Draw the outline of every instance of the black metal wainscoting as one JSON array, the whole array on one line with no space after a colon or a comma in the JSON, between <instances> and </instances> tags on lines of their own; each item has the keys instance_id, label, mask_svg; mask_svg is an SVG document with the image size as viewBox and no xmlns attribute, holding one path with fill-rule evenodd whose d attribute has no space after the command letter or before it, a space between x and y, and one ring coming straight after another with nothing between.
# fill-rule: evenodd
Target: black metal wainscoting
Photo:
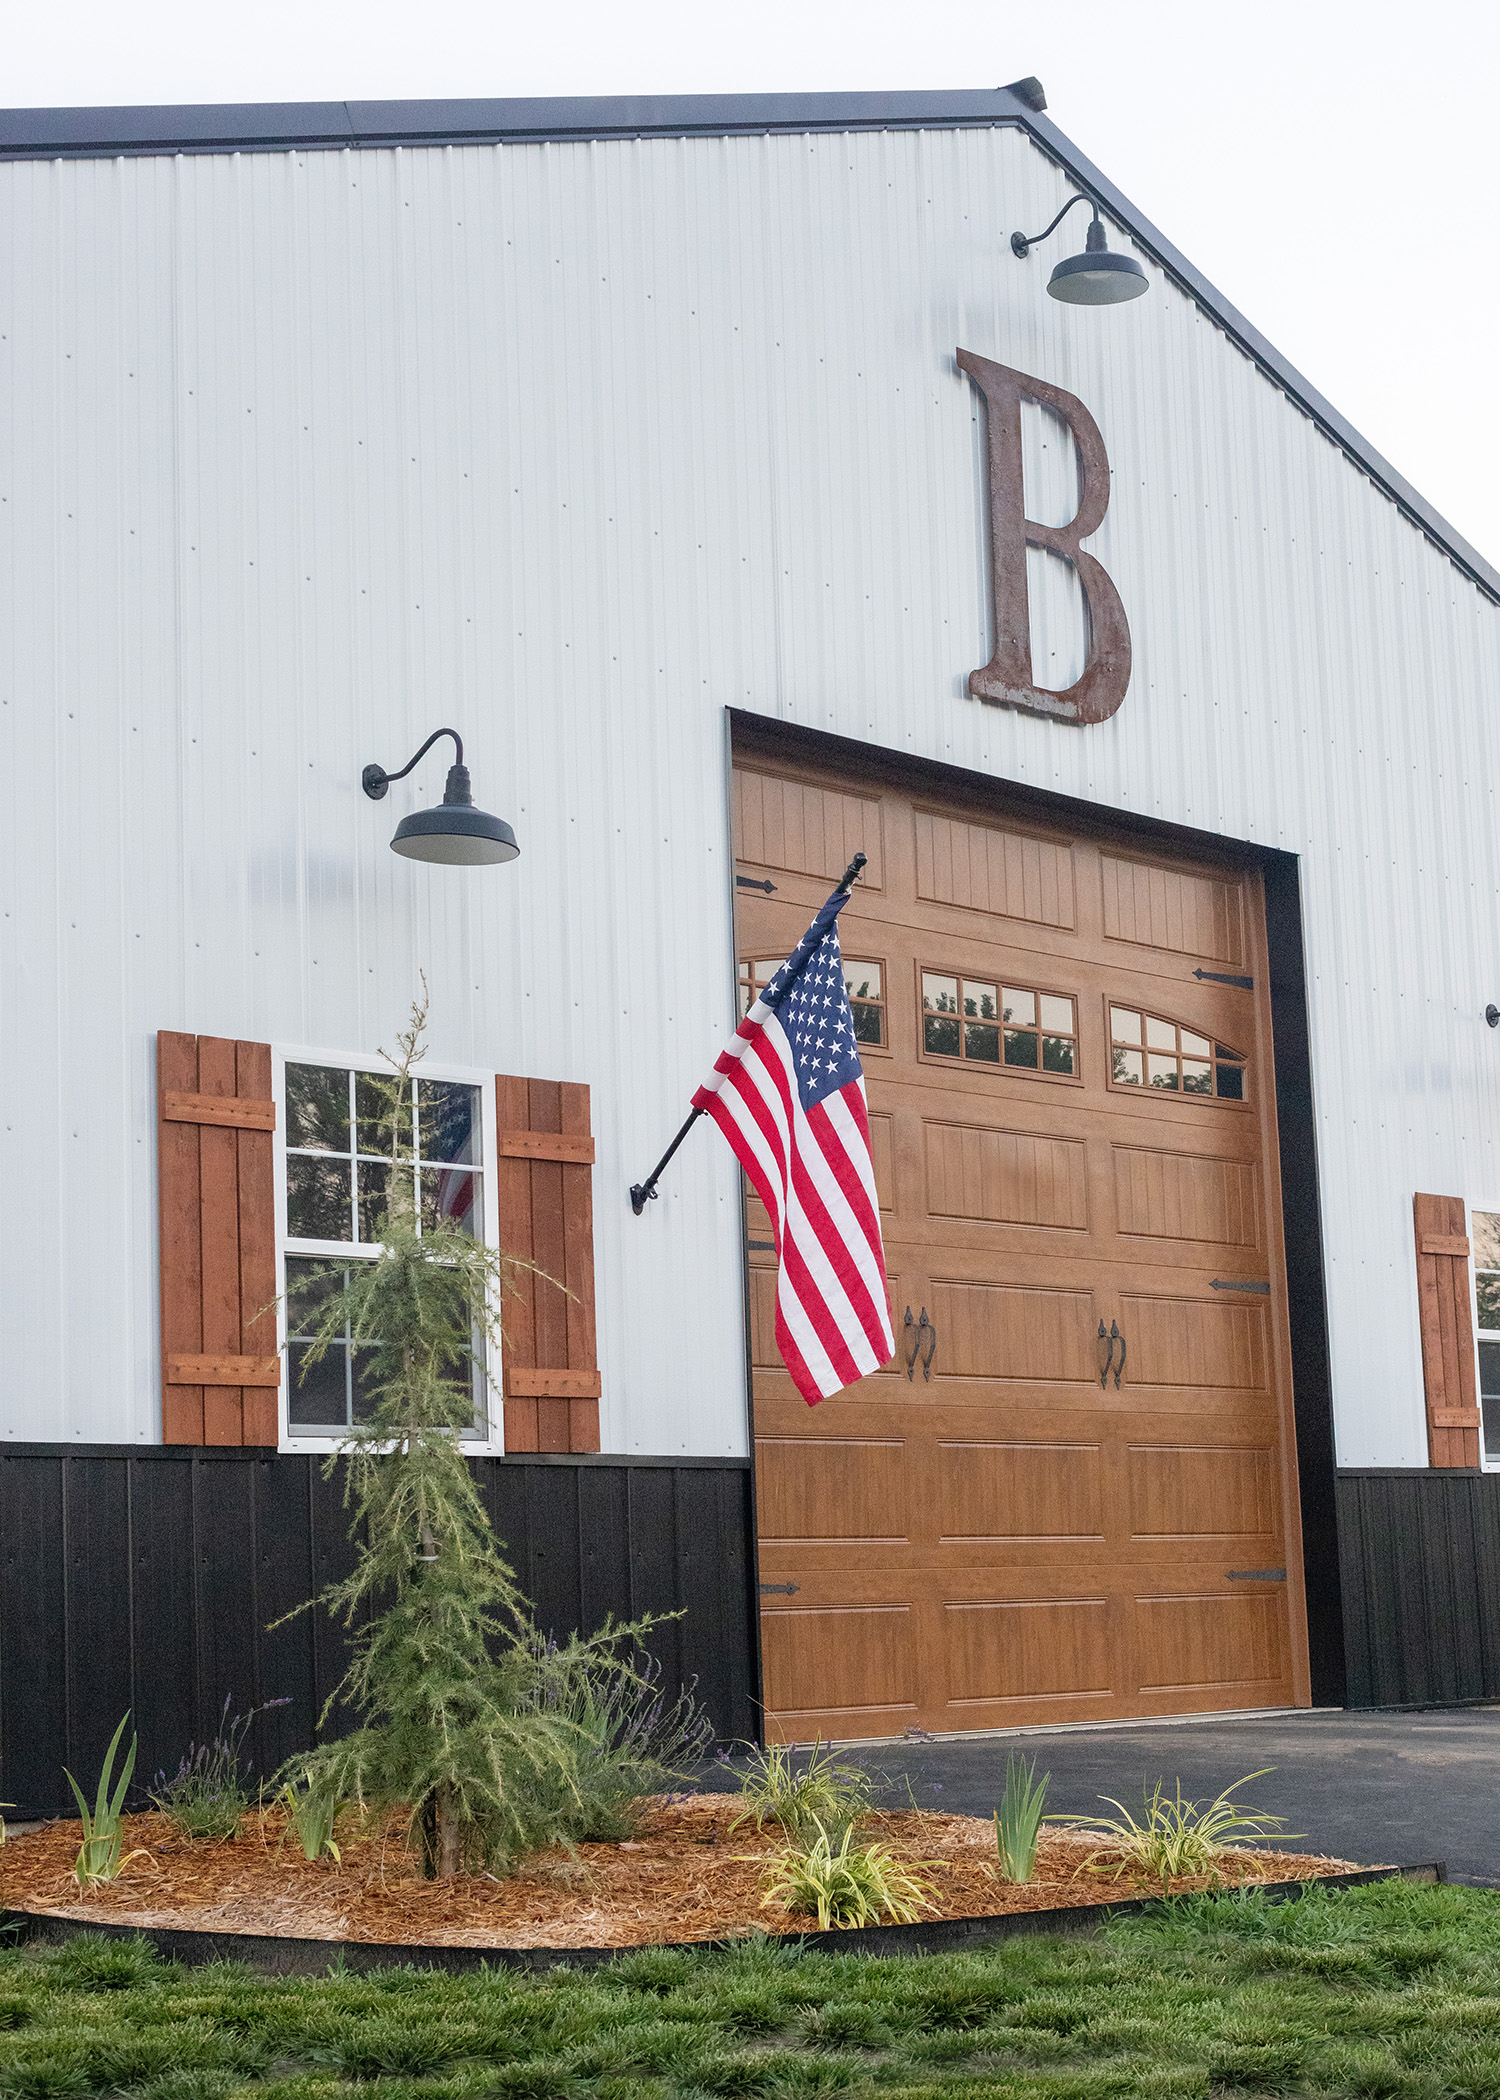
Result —
<instances>
[{"instance_id":1,"label":"black metal wainscoting","mask_svg":"<svg viewBox=\"0 0 1500 2100\"><path fill-rule=\"evenodd\" d=\"M1336 1495L1346 1645L1347 1703L1350 1707L1422 1707L1500 1699L1500 1475L1456 1470L1340 1471Z\"/></svg>"},{"instance_id":2,"label":"black metal wainscoting","mask_svg":"<svg viewBox=\"0 0 1500 2100\"><path fill-rule=\"evenodd\" d=\"M72 1769L90 1795L110 1733L128 1708L139 1736L138 1783L175 1766L191 1741L211 1737L227 1698L232 1713L287 1700L258 1719L248 1747L260 1775L314 1740L318 1713L344 1668L341 1632L321 1611L272 1626L350 1564L340 1480L324 1481L320 1459L248 1451L30 1446L0 1451L0 1794L12 1818L74 1811L62 1768ZM671 1689L692 1679L725 1740L758 1735L750 1601L753 1572L749 1465L728 1461L516 1459L474 1461L493 1521L542 1626L558 1635L649 1612L685 1612L652 1640Z\"/></svg>"}]
</instances>

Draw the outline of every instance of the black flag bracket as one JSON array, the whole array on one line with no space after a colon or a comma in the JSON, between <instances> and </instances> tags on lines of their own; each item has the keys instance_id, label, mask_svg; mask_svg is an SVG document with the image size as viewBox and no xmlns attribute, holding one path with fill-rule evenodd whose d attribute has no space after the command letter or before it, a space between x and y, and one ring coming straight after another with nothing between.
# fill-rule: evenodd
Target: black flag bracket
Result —
<instances>
[{"instance_id":1,"label":"black flag bracket","mask_svg":"<svg viewBox=\"0 0 1500 2100\"><path fill-rule=\"evenodd\" d=\"M656 1199L658 1193L656 1184L690 1130L705 1111L693 1108L649 1176L643 1182L632 1185L628 1193L632 1210L636 1216L642 1215L647 1202ZM868 857L860 851L853 858L837 886L834 894L847 894L866 866Z\"/></svg>"}]
</instances>

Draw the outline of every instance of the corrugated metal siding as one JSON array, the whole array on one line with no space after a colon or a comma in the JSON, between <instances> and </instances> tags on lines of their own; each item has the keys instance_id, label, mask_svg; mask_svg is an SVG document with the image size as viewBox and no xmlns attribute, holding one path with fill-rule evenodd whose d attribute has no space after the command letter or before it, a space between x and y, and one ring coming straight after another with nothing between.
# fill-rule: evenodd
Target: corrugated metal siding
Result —
<instances>
[{"instance_id":1,"label":"corrugated metal siding","mask_svg":"<svg viewBox=\"0 0 1500 2100\"><path fill-rule=\"evenodd\" d=\"M0 169L6 590L0 725L6 1094L0 1317L9 1437L148 1440L157 1433L150 1038L162 1026L358 1049L386 1040L425 967L442 1057L592 1083L599 1144L596 1205L605 1448L712 1453L744 1448L735 1181L723 1146L699 1132L640 1223L623 1197L669 1133L730 1016L723 709L728 704L1302 854L1340 1458L1348 1465L1422 1462L1411 1190L1500 1190L1497 1043L1481 1022L1500 873L1484 712L1500 668L1497 611L1170 285L1120 310L1069 310L1043 296L1051 251L1015 263L1009 229L1046 223L1065 188L1021 134L998 130L16 163ZM1129 609L1136 675L1119 715L1087 733L979 706L964 679L988 654L978 410L952 361L959 343L1064 384L1091 405L1116 470L1112 509L1094 543ZM384 850L397 815L441 792L442 752L376 809L358 791L365 759L399 765L428 729L451 719L468 738L478 799L514 820L525 850L515 867L472 878L403 864ZM1037 667L1077 654L1067 578L1037 606Z\"/></svg>"},{"instance_id":2,"label":"corrugated metal siding","mask_svg":"<svg viewBox=\"0 0 1500 2100\"><path fill-rule=\"evenodd\" d=\"M1348 1705L1353 1706L1442 1706L1500 1698L1500 1477L1472 1473L1431 1471L1416 1473L1361 1472L1339 1475L1336 1493L1338 1544L1345 1609Z\"/></svg>"},{"instance_id":3,"label":"corrugated metal siding","mask_svg":"<svg viewBox=\"0 0 1500 2100\"><path fill-rule=\"evenodd\" d=\"M323 1611L284 1616L347 1572L354 1559L340 1481L309 1456L230 1450L0 1451L0 1745L5 1801L26 1816L68 1813L64 1768L96 1769L121 1714L129 1710L140 1739L137 1787L213 1734L221 1714L260 1710L246 1747L259 1776L315 1740L320 1715L350 1661L343 1629ZM558 1636L652 1613L668 1617L651 1638L668 1696L691 1684L726 1741L757 1733L750 1579L750 1470L744 1465L526 1461L477 1459L474 1478L541 1628ZM328 1733L350 1725L340 1710Z\"/></svg>"}]
</instances>

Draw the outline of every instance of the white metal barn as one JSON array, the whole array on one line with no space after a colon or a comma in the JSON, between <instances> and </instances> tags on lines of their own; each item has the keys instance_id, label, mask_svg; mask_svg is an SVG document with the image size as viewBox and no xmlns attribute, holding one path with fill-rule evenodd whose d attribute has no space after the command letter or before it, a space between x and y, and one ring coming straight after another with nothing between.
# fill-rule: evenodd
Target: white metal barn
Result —
<instances>
[{"instance_id":1,"label":"white metal barn","mask_svg":"<svg viewBox=\"0 0 1500 2100\"><path fill-rule=\"evenodd\" d=\"M423 1196L568 1280L573 1299L536 1287L476 1397L474 1460L526 1585L554 1625L683 1604L669 1667L699 1678L725 1734L855 1737L1316 1703L1397 1704L1500 1697L1500 1104L1492 710L1500 687L1500 580L1056 130L1025 83L981 93L12 112L0 118L3 639L4 1395L0 1405L0 1793L41 1807L132 1704L150 1770L234 1696L292 1700L263 1723L267 1760L306 1738L335 1662L308 1623L264 1632L340 1549L342 1516L319 1466L360 1404L357 1363L304 1379L271 1305L298 1260L370 1254L358 1092L425 979L432 999ZM840 924L864 1060L898 1350L891 1366L809 1412L771 1339L774 1243L720 1136L696 1128L640 1217L629 1202L736 1020L857 850L869 859ZM454 748L443 739L379 802L361 790L446 725L461 734L475 802L515 828L510 866L438 866L387 850L398 820L439 802ZM1022 257L1011 246L1081 192L1137 297L1111 305L1048 298L1048 272L1082 245L1086 211Z\"/></svg>"}]
</instances>

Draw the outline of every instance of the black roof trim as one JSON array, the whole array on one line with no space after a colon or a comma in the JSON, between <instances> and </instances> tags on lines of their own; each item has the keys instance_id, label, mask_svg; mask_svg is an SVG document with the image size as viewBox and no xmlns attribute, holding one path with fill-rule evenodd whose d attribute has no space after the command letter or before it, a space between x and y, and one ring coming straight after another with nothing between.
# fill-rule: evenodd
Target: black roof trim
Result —
<instances>
[{"instance_id":1,"label":"black roof trim","mask_svg":"<svg viewBox=\"0 0 1500 2100\"><path fill-rule=\"evenodd\" d=\"M1025 107L1009 90L968 91L438 100L16 110L0 112L0 158L74 157L494 142L542 142L659 136L678 137L865 129L986 126L1011 120Z\"/></svg>"},{"instance_id":2,"label":"black roof trim","mask_svg":"<svg viewBox=\"0 0 1500 2100\"><path fill-rule=\"evenodd\" d=\"M1481 556L1045 117L1010 89L989 90L717 96L546 98L0 110L0 160L72 158L437 145L1007 126L1024 129L1069 178L1087 191L1294 404L1491 600L1500 604L1500 572Z\"/></svg>"}]
</instances>

